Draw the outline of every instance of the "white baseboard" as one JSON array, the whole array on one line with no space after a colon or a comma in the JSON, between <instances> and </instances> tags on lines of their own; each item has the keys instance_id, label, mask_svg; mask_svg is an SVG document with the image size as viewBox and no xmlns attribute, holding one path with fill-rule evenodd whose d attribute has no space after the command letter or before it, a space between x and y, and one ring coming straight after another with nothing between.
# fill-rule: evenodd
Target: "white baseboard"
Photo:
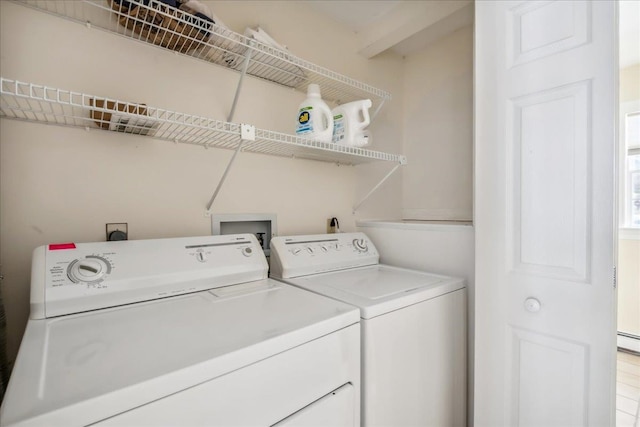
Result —
<instances>
[{"instance_id":1,"label":"white baseboard","mask_svg":"<svg viewBox=\"0 0 640 427\"><path fill-rule=\"evenodd\" d=\"M617 339L617 346L624 349L629 350L640 353L640 339L634 338L627 336L618 334Z\"/></svg>"},{"instance_id":2,"label":"white baseboard","mask_svg":"<svg viewBox=\"0 0 640 427\"><path fill-rule=\"evenodd\" d=\"M619 239L624 240L640 240L640 228L620 228L619 231L618 235Z\"/></svg>"}]
</instances>

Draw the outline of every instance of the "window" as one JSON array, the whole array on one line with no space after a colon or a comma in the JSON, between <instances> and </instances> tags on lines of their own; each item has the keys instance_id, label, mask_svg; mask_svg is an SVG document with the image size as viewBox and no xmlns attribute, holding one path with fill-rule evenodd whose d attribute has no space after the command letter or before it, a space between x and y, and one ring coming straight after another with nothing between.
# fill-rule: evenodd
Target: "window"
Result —
<instances>
[{"instance_id":1,"label":"window","mask_svg":"<svg viewBox=\"0 0 640 427\"><path fill-rule=\"evenodd\" d=\"M636 111L625 115L624 121L625 121L625 185L624 199L625 205L625 224L627 227L640 228L640 111Z\"/></svg>"}]
</instances>

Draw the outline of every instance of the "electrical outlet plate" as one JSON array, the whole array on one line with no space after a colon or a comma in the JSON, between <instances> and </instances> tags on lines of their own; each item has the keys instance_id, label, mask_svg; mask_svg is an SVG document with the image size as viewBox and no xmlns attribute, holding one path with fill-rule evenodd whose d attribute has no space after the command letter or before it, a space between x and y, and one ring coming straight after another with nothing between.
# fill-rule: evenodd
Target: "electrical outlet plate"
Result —
<instances>
[{"instance_id":1,"label":"electrical outlet plate","mask_svg":"<svg viewBox=\"0 0 640 427\"><path fill-rule=\"evenodd\" d=\"M334 233L339 232L339 223L337 217L327 218L327 234L331 234ZM334 221L335 220L334 226L333 224L332 226L332 221Z\"/></svg>"},{"instance_id":2,"label":"electrical outlet plate","mask_svg":"<svg viewBox=\"0 0 640 427\"><path fill-rule=\"evenodd\" d=\"M128 223L107 223L105 227L106 235L106 241L115 240L122 240L124 239L110 239L111 234L117 231L124 233L125 238L124 240L128 240Z\"/></svg>"},{"instance_id":3,"label":"electrical outlet plate","mask_svg":"<svg viewBox=\"0 0 640 427\"><path fill-rule=\"evenodd\" d=\"M335 233L335 229L331 225L332 218L328 218L327 221L326 229L327 234L334 233Z\"/></svg>"}]
</instances>

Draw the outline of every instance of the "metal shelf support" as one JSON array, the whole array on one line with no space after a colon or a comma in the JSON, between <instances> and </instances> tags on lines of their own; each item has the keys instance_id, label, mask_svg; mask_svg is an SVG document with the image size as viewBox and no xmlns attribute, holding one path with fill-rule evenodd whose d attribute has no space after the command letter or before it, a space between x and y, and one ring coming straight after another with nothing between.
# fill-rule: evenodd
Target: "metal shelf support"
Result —
<instances>
[{"instance_id":1,"label":"metal shelf support","mask_svg":"<svg viewBox=\"0 0 640 427\"><path fill-rule=\"evenodd\" d=\"M212 213L211 208L219 192L227 177L227 176L233 165L239 152L240 152L245 141L255 141L255 127L251 125L241 124L241 139L228 164L214 192L207 205L206 212L209 216Z\"/></svg>"},{"instance_id":2,"label":"metal shelf support","mask_svg":"<svg viewBox=\"0 0 640 427\"><path fill-rule=\"evenodd\" d=\"M384 99L382 99L380 103L378 105L374 112L371 116L370 122L373 123L374 120L382 108L386 100Z\"/></svg>"},{"instance_id":3,"label":"metal shelf support","mask_svg":"<svg viewBox=\"0 0 640 427\"><path fill-rule=\"evenodd\" d=\"M406 164L406 158L403 157L400 161L401 162L397 164L373 187L353 208L351 212L355 214L359 207L379 188L397 169L401 166Z\"/></svg>"},{"instance_id":4,"label":"metal shelf support","mask_svg":"<svg viewBox=\"0 0 640 427\"><path fill-rule=\"evenodd\" d=\"M242 149L244 142L251 134L252 138L247 140L255 141L255 127L249 126L253 129L249 132L246 128L248 125L241 124L241 139L230 160L217 186L206 207L206 215L211 215L211 208L236 159L237 155ZM239 79L232 105L231 110L228 117L227 122L232 122L234 117L237 104L240 94L244 77L246 76L253 50L252 48L248 48L246 53L242 70Z\"/></svg>"},{"instance_id":5,"label":"metal shelf support","mask_svg":"<svg viewBox=\"0 0 640 427\"><path fill-rule=\"evenodd\" d=\"M253 48L248 48L246 53L242 70L239 79L234 98L232 105L231 110L228 117L227 122L232 122L241 90L242 84L245 76L246 76L253 50ZM253 42L249 44L253 47Z\"/></svg>"}]
</instances>

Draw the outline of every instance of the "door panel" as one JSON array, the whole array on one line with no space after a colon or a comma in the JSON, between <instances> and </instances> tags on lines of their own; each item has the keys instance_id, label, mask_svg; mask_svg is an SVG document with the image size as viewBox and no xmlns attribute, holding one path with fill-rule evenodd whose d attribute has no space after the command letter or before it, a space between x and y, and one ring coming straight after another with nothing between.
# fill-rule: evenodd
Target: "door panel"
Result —
<instances>
[{"instance_id":1,"label":"door panel","mask_svg":"<svg viewBox=\"0 0 640 427\"><path fill-rule=\"evenodd\" d=\"M507 37L509 61L509 65L513 66L554 54L579 46L588 42L591 36L590 18L591 10L591 3L583 1L528 1L507 10Z\"/></svg>"},{"instance_id":2,"label":"door panel","mask_svg":"<svg viewBox=\"0 0 640 427\"><path fill-rule=\"evenodd\" d=\"M511 195L507 209L512 212L513 228L507 237L512 239L510 249L513 259L513 269L524 274L528 273L583 282L588 280L590 225L588 198L590 184L587 173L589 162L589 131L590 87L589 80L570 85L539 91L509 100L509 130L506 138L507 148L512 153L508 159L510 168L507 179Z\"/></svg>"},{"instance_id":3,"label":"door panel","mask_svg":"<svg viewBox=\"0 0 640 427\"><path fill-rule=\"evenodd\" d=\"M616 3L607 1L476 1L475 156L476 298L476 343L475 424L479 426L599 426L614 425L615 379L615 291L613 279L615 228L614 178L617 53Z\"/></svg>"},{"instance_id":4,"label":"door panel","mask_svg":"<svg viewBox=\"0 0 640 427\"><path fill-rule=\"evenodd\" d=\"M511 406L511 426L534 426L559 427L584 425L587 397L585 391L585 371L588 365L588 353L585 345L513 327L511 327L511 341L512 360L518 362L512 364L510 391L509 395L515 398Z\"/></svg>"}]
</instances>

